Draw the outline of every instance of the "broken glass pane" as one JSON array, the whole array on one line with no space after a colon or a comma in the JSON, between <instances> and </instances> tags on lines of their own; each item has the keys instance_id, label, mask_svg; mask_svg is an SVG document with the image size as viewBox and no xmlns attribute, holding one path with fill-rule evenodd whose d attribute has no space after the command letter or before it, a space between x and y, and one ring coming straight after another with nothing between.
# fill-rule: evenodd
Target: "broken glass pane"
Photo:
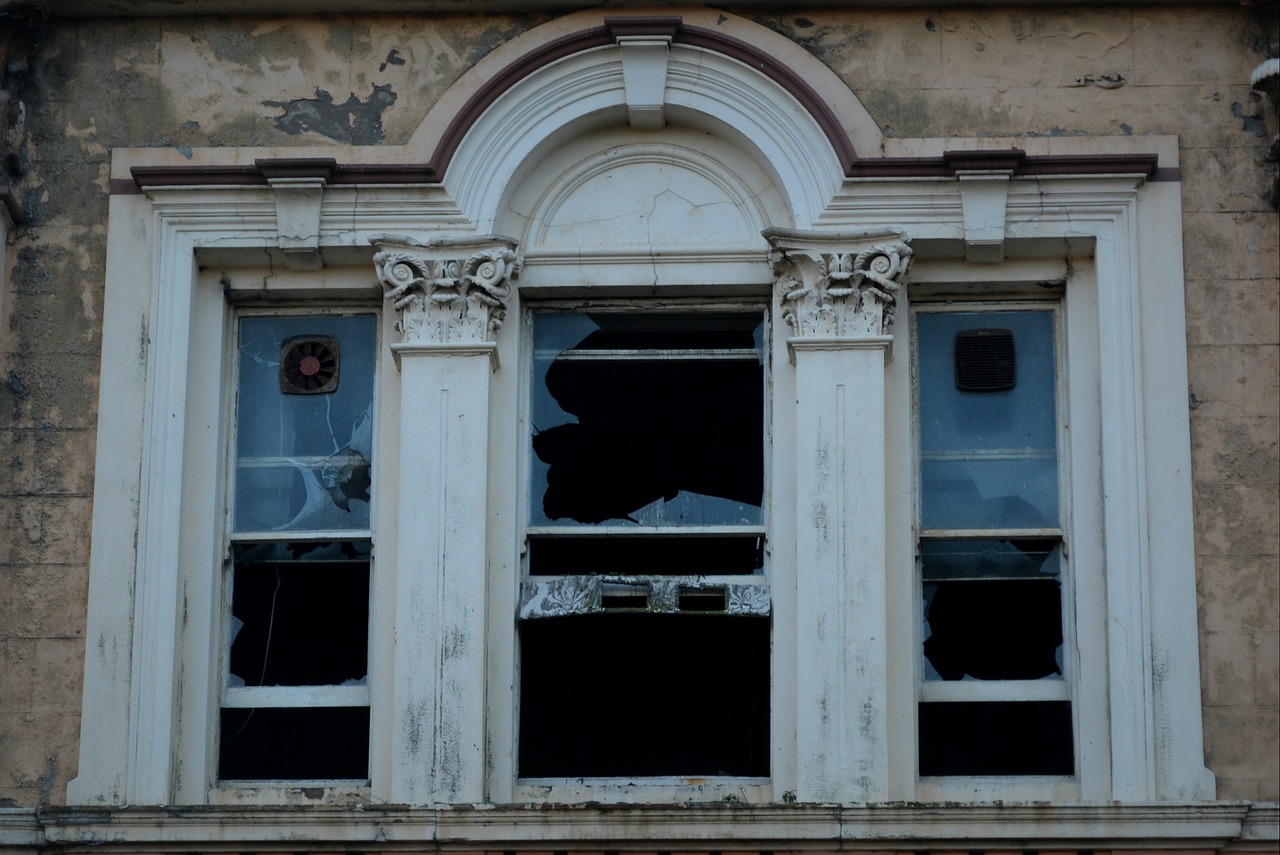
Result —
<instances>
[{"instance_id":1,"label":"broken glass pane","mask_svg":"<svg viewBox=\"0 0 1280 855\"><path fill-rule=\"evenodd\" d=\"M1074 757L1071 704L1065 701L1020 702L994 701L959 703L933 702L919 704L919 760L921 776L1024 775L1070 775L1074 773Z\"/></svg>"},{"instance_id":2,"label":"broken glass pane","mask_svg":"<svg viewBox=\"0 0 1280 855\"><path fill-rule=\"evenodd\" d=\"M369 548L368 542L308 543L239 544L235 547L232 574L232 621L239 625L230 644L229 683L247 686L298 685L336 685L365 679L368 672Z\"/></svg>"},{"instance_id":3,"label":"broken glass pane","mask_svg":"<svg viewBox=\"0 0 1280 855\"><path fill-rule=\"evenodd\" d=\"M1055 527L1059 524L1056 397L1053 312L1046 311L917 313L918 372L921 451L921 522L926 529L961 529ZM963 330L1011 330L1016 352L1016 377L1013 388L997 391L963 391L957 387L954 340Z\"/></svg>"},{"instance_id":4,"label":"broken glass pane","mask_svg":"<svg viewBox=\"0 0 1280 855\"><path fill-rule=\"evenodd\" d=\"M238 531L293 531L368 528L371 480L372 410L376 324L373 315L350 316L253 316L240 318L236 444L236 470L234 480L234 528ZM342 344L334 391L317 394L288 394L281 389L281 354L285 343L306 336L326 337Z\"/></svg>"},{"instance_id":5,"label":"broken glass pane","mask_svg":"<svg viewBox=\"0 0 1280 855\"><path fill-rule=\"evenodd\" d=\"M529 575L629 574L634 575L751 575L763 567L764 538L758 535L726 536L671 537L661 536L638 537L534 536L529 537Z\"/></svg>"},{"instance_id":6,"label":"broken glass pane","mask_svg":"<svg viewBox=\"0 0 1280 855\"><path fill-rule=\"evenodd\" d=\"M1062 642L1061 585L1056 579L1022 579L1014 580L926 582L923 587L926 633L922 648L927 661L926 679L960 680L969 677L982 680L1038 679L1062 674L1059 653Z\"/></svg>"},{"instance_id":7,"label":"broken glass pane","mask_svg":"<svg viewBox=\"0 0 1280 855\"><path fill-rule=\"evenodd\" d=\"M539 313L534 316L531 484L531 524L621 522L650 526L760 525L763 516L763 320L759 314L703 313Z\"/></svg>"},{"instance_id":8,"label":"broken glass pane","mask_svg":"<svg viewBox=\"0 0 1280 855\"><path fill-rule=\"evenodd\" d=\"M769 667L770 623L768 618L727 618L711 614L656 615L621 612L522 622L519 632L522 649L519 768L520 777L703 776L767 776L769 772Z\"/></svg>"},{"instance_id":9,"label":"broken glass pane","mask_svg":"<svg viewBox=\"0 0 1280 855\"><path fill-rule=\"evenodd\" d=\"M365 707L222 709L220 718L219 763L218 777L223 780L358 780L368 779L369 727L369 709Z\"/></svg>"}]
</instances>

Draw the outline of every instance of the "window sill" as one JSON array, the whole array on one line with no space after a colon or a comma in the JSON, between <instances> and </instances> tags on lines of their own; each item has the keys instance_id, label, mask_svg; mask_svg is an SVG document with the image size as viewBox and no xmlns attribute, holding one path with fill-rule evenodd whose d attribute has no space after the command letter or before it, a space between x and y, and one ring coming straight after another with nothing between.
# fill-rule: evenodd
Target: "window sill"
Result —
<instances>
[{"instance_id":1,"label":"window sill","mask_svg":"<svg viewBox=\"0 0 1280 855\"><path fill-rule=\"evenodd\" d=\"M1237 802L1090 803L886 803L862 805L753 805L735 804L602 806L598 805L463 805L434 809L362 804L346 808L328 806L275 808L214 806L118 809L73 807L0 810L0 846L11 839L40 837L40 845L111 844L130 847L199 844L201 851L242 852L245 846L280 841L336 845L346 850L397 847L445 839L511 849L530 843L574 842L575 848L597 849L632 841L645 843L647 848L714 851L729 848L728 844L756 845L908 840L916 850L965 842L965 848L1017 848L1034 838L1039 849L1210 848L1266 848L1279 840L1280 806Z\"/></svg>"}]
</instances>

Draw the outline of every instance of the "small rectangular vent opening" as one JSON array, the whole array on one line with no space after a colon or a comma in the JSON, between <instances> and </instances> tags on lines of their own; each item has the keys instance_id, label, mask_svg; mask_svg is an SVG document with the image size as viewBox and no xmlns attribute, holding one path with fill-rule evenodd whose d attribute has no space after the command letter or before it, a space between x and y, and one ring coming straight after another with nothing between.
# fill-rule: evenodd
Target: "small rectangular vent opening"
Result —
<instances>
[{"instance_id":1,"label":"small rectangular vent opening","mask_svg":"<svg viewBox=\"0 0 1280 855\"><path fill-rule=\"evenodd\" d=\"M609 582L602 585L601 602L601 607L606 610L643 610L648 608L651 589L647 584L639 583L631 583Z\"/></svg>"},{"instance_id":2,"label":"small rectangular vent opening","mask_svg":"<svg viewBox=\"0 0 1280 855\"><path fill-rule=\"evenodd\" d=\"M1016 361L1013 333L1008 329L971 329L958 331L955 338L955 351L954 360L956 385L959 390L971 392L994 392L1012 389L1016 383Z\"/></svg>"},{"instance_id":3,"label":"small rectangular vent opening","mask_svg":"<svg viewBox=\"0 0 1280 855\"><path fill-rule=\"evenodd\" d=\"M727 604L727 589L721 586L701 588L685 586L681 586L679 590L678 601L679 610L683 612L699 612L708 613L725 611Z\"/></svg>"}]
</instances>

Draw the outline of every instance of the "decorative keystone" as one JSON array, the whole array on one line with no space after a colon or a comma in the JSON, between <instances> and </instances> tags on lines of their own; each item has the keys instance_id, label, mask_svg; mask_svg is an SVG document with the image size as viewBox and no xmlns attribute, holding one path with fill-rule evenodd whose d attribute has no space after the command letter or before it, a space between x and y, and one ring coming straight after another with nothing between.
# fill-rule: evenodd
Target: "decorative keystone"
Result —
<instances>
[{"instance_id":1,"label":"decorative keystone","mask_svg":"<svg viewBox=\"0 0 1280 855\"><path fill-rule=\"evenodd\" d=\"M770 257L782 306L782 316L799 338L862 339L891 336L897 293L910 269L912 251L902 230L893 229L827 232L768 229L762 233L771 246Z\"/></svg>"},{"instance_id":2,"label":"decorative keystone","mask_svg":"<svg viewBox=\"0 0 1280 855\"><path fill-rule=\"evenodd\" d=\"M397 325L405 345L463 345L492 344L504 319L511 286L521 266L516 239L494 235L460 238L439 237L423 243L406 236L382 235L369 239L377 250L373 260L386 297L401 315Z\"/></svg>"},{"instance_id":3,"label":"decorative keystone","mask_svg":"<svg viewBox=\"0 0 1280 855\"><path fill-rule=\"evenodd\" d=\"M267 180L273 191L276 204L278 245L284 254L289 268L299 270L316 270L323 266L320 251L320 223L324 189L328 184L336 168L336 160L329 158L255 159L255 165Z\"/></svg>"}]
</instances>

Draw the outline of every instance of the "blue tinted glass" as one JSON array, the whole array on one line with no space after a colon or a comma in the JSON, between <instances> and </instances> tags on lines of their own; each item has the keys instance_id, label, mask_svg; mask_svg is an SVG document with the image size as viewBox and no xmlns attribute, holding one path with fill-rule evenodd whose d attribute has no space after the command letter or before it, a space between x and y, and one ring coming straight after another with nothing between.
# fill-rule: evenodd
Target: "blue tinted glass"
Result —
<instances>
[{"instance_id":1,"label":"blue tinted glass","mask_svg":"<svg viewBox=\"0 0 1280 855\"><path fill-rule=\"evenodd\" d=\"M342 317L316 316L262 316L241 318L239 329L239 364L233 518L236 531L295 531L369 528L369 516L373 386L376 326L374 315ZM336 340L338 347L337 380L333 390L300 395L283 391L281 365L288 343L304 337Z\"/></svg>"},{"instance_id":2,"label":"blue tinted glass","mask_svg":"<svg viewBox=\"0 0 1280 855\"><path fill-rule=\"evenodd\" d=\"M978 312L918 313L916 318L921 459L921 492L922 526L927 529L961 529L1055 527L1059 524L1059 504L1053 313L1046 311ZM1008 330L1015 360L1011 387L990 391L964 391L957 379L956 334L973 330Z\"/></svg>"}]
</instances>

